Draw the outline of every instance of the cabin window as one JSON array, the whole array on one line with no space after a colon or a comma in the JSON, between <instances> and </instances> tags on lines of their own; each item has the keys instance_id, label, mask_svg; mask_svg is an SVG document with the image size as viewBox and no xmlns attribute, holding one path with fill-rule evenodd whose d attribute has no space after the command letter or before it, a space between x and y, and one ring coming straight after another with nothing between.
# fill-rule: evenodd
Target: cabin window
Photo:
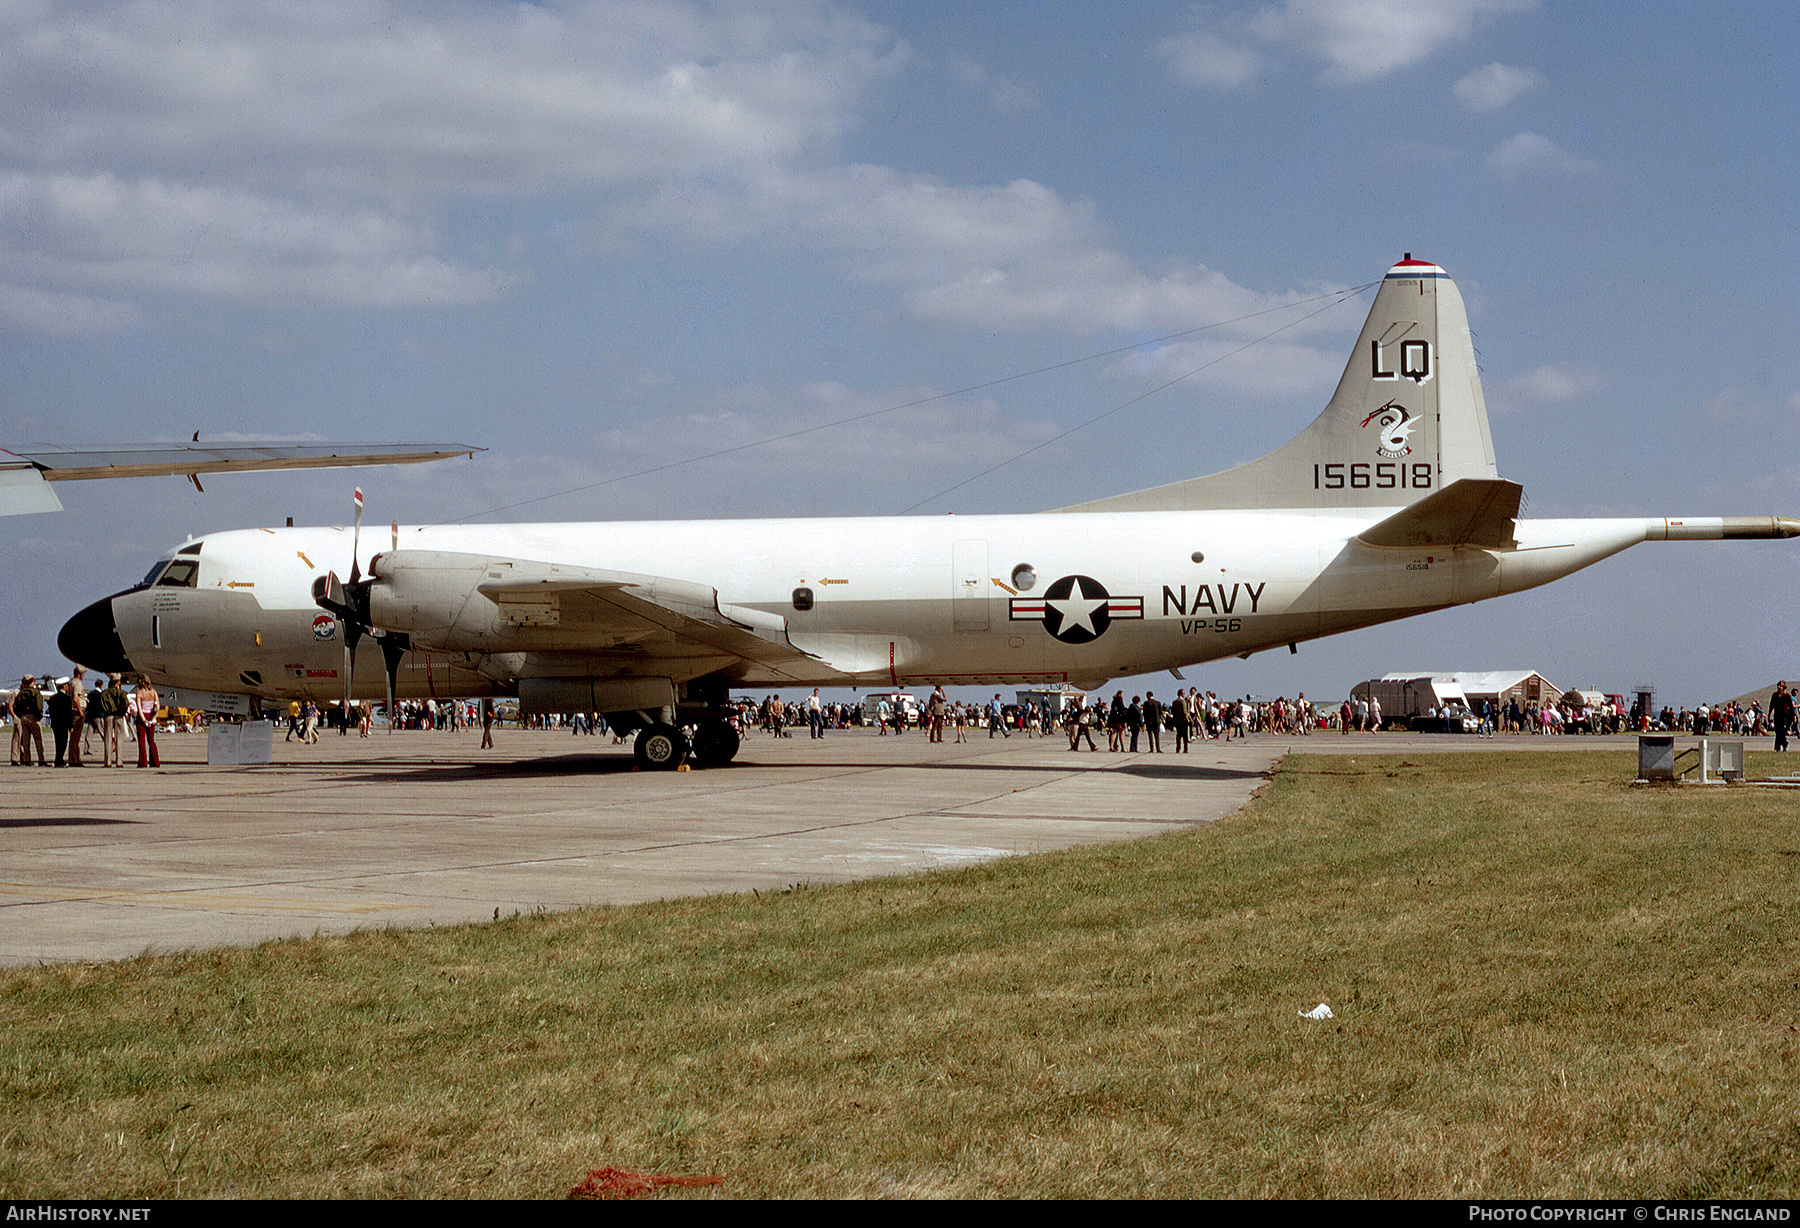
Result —
<instances>
[{"instance_id":1,"label":"cabin window","mask_svg":"<svg viewBox=\"0 0 1800 1228\"><path fill-rule=\"evenodd\" d=\"M793 608L797 611L803 611L812 610L814 603L814 591L809 587L802 586L793 590L792 599Z\"/></svg>"},{"instance_id":2,"label":"cabin window","mask_svg":"<svg viewBox=\"0 0 1800 1228\"><path fill-rule=\"evenodd\" d=\"M1027 563L1021 563L1014 568L1011 574L1011 579L1014 589L1020 592L1028 592L1036 585L1037 579L1034 567Z\"/></svg>"}]
</instances>

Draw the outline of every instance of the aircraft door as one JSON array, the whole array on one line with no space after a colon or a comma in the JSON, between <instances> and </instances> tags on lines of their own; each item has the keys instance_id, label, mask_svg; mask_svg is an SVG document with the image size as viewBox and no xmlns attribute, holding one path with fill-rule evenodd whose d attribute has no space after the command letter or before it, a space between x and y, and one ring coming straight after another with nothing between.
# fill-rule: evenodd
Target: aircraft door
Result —
<instances>
[{"instance_id":1,"label":"aircraft door","mask_svg":"<svg viewBox=\"0 0 1800 1228\"><path fill-rule=\"evenodd\" d=\"M955 631L986 631L989 627L988 543L984 540L965 539L953 542L952 597Z\"/></svg>"}]
</instances>

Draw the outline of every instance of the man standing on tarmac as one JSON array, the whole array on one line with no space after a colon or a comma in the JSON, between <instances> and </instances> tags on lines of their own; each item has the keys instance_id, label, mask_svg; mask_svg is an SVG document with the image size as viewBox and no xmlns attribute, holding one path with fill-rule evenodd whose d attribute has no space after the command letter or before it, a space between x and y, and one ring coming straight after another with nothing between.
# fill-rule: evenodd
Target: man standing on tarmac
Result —
<instances>
[{"instance_id":1,"label":"man standing on tarmac","mask_svg":"<svg viewBox=\"0 0 1800 1228\"><path fill-rule=\"evenodd\" d=\"M31 750L35 744L38 766L47 766L41 730L41 719L44 711L43 702L32 675L25 675L11 703L11 712L16 723L15 736L17 743L16 765L29 766L31 762Z\"/></svg>"},{"instance_id":2,"label":"man standing on tarmac","mask_svg":"<svg viewBox=\"0 0 1800 1228\"><path fill-rule=\"evenodd\" d=\"M83 766L82 740L85 734L85 708L88 697L85 682L86 668L77 664L69 681L69 693L72 705L72 720L68 758L68 765L74 767Z\"/></svg>"},{"instance_id":3,"label":"man standing on tarmac","mask_svg":"<svg viewBox=\"0 0 1800 1228\"><path fill-rule=\"evenodd\" d=\"M1775 741L1774 746L1775 751L1785 751L1788 746L1788 731L1796 726L1796 702L1787 682L1780 681L1769 702L1769 714L1774 726Z\"/></svg>"},{"instance_id":4,"label":"man standing on tarmac","mask_svg":"<svg viewBox=\"0 0 1800 1228\"><path fill-rule=\"evenodd\" d=\"M103 766L122 767L122 743L129 706L128 700L122 688L122 677L113 673L109 678L107 689L102 693L99 705L101 716L101 742Z\"/></svg>"}]
</instances>

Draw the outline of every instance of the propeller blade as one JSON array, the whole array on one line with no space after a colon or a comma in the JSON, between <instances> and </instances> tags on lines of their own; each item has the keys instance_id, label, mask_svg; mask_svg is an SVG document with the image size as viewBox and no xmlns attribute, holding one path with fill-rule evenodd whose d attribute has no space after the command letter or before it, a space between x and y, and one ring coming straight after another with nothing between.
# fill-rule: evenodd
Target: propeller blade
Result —
<instances>
[{"instance_id":1,"label":"propeller blade","mask_svg":"<svg viewBox=\"0 0 1800 1228\"><path fill-rule=\"evenodd\" d=\"M344 632L345 663L344 668L345 690L345 714L349 712L353 696L353 683L355 651L361 639L367 632L365 627L353 609L350 613L340 619Z\"/></svg>"},{"instance_id":2,"label":"propeller blade","mask_svg":"<svg viewBox=\"0 0 1800 1228\"><path fill-rule=\"evenodd\" d=\"M386 674L389 729L391 734L396 722L395 694L397 683L397 674L400 663L410 644L407 637L400 633L386 633L380 639Z\"/></svg>"},{"instance_id":3,"label":"propeller blade","mask_svg":"<svg viewBox=\"0 0 1800 1228\"><path fill-rule=\"evenodd\" d=\"M350 576L350 583L355 585L360 579L359 549L360 527L363 513L364 501L362 489L359 487L354 489L354 517L352 566Z\"/></svg>"}]
</instances>

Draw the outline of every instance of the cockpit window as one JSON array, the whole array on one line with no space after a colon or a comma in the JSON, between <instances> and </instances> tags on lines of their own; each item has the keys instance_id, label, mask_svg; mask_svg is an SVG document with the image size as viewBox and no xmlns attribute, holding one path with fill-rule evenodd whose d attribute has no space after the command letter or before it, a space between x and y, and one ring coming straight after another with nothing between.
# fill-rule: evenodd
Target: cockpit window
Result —
<instances>
[{"instance_id":1,"label":"cockpit window","mask_svg":"<svg viewBox=\"0 0 1800 1228\"><path fill-rule=\"evenodd\" d=\"M198 570L198 561L192 558L178 558L168 566L156 583L156 587L183 587L192 588L196 586Z\"/></svg>"},{"instance_id":2,"label":"cockpit window","mask_svg":"<svg viewBox=\"0 0 1800 1228\"><path fill-rule=\"evenodd\" d=\"M157 559L138 586L197 587L198 561L193 557L200 554L204 541L198 540L184 545L173 555Z\"/></svg>"}]
</instances>

